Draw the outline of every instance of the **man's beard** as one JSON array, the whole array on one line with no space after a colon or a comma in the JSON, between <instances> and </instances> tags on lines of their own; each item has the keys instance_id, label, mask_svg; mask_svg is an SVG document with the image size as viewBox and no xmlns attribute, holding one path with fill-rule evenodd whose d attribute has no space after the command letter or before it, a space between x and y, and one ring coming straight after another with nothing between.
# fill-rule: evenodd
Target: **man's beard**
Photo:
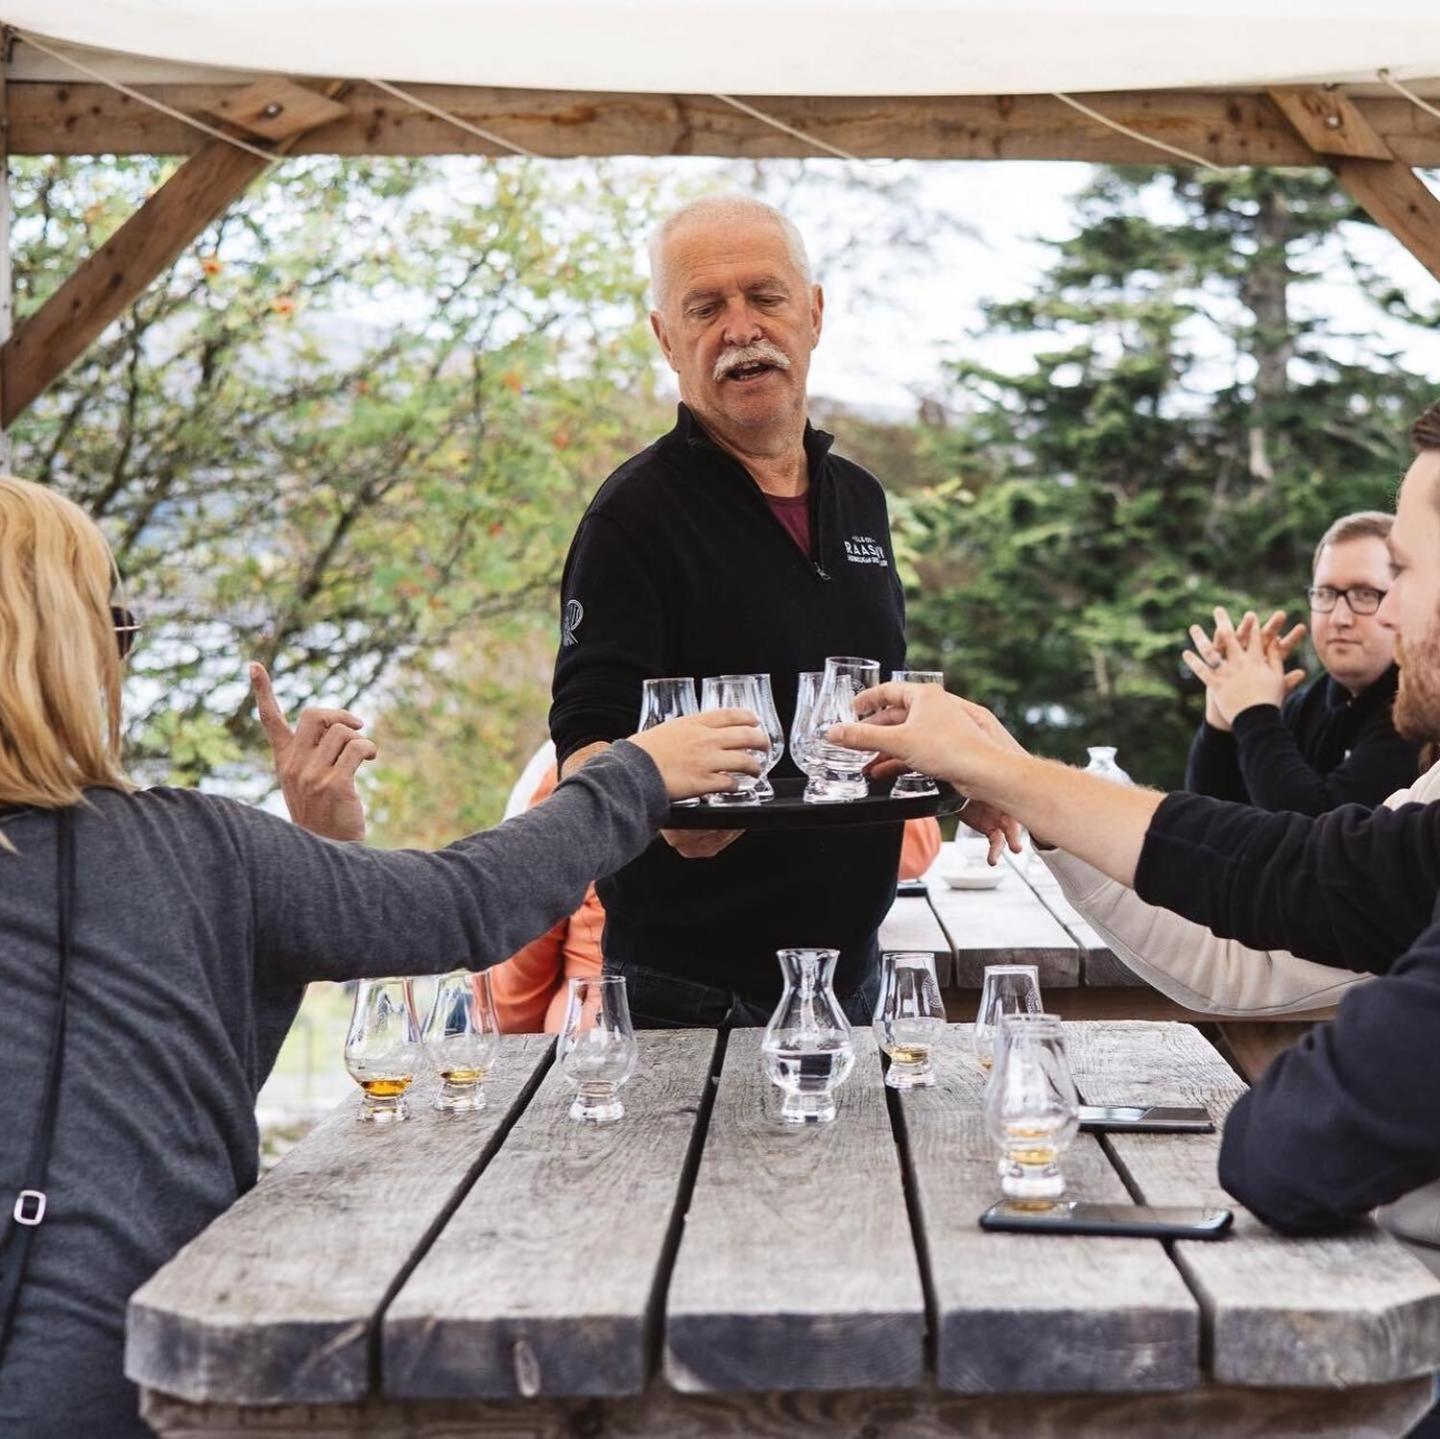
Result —
<instances>
[{"instance_id":1,"label":"man's beard","mask_svg":"<svg viewBox=\"0 0 1440 1439\"><path fill-rule=\"evenodd\" d=\"M1433 624L1422 640L1407 647L1397 636L1396 659L1400 667L1399 685L1393 708L1393 722L1398 735L1412 742L1422 744L1440 740L1440 624Z\"/></svg>"}]
</instances>

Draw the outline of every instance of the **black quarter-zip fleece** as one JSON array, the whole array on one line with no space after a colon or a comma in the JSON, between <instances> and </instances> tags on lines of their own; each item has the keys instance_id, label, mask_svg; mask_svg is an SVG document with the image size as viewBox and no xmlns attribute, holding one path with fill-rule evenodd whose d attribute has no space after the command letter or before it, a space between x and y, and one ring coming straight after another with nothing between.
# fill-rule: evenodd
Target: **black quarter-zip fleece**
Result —
<instances>
[{"instance_id":1,"label":"black quarter-zip fleece","mask_svg":"<svg viewBox=\"0 0 1440 1439\"><path fill-rule=\"evenodd\" d=\"M613 740L634 732L645 678L768 672L788 736L800 671L823 669L826 656L851 653L880 661L883 676L905 663L904 608L881 484L865 470L831 452L832 437L807 426L805 441L810 483L811 555L802 554L743 465L715 445L683 404L674 430L615 471L593 498L572 541L562 580L561 642L556 661L550 725L560 761L591 742ZM876 961L876 931L893 901L902 827L897 824L854 830L749 834L712 859L684 860L662 840L598 887L606 910L605 955L767 999L780 991L775 949L816 944L842 950L836 986L843 995L864 981ZM773 775L797 775L788 752Z\"/></svg>"}]
</instances>

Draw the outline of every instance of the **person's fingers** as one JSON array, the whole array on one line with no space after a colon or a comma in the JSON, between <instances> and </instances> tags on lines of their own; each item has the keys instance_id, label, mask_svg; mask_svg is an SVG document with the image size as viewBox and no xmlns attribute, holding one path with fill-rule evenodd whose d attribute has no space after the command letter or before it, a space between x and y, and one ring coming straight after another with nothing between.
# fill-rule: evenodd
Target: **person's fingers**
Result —
<instances>
[{"instance_id":1,"label":"person's fingers","mask_svg":"<svg viewBox=\"0 0 1440 1439\"><path fill-rule=\"evenodd\" d=\"M928 687L899 681L889 681L861 692L855 697L854 706L856 714L863 717L868 717L879 711L890 709L907 712L916 692L922 691Z\"/></svg>"},{"instance_id":2,"label":"person's fingers","mask_svg":"<svg viewBox=\"0 0 1440 1439\"><path fill-rule=\"evenodd\" d=\"M769 736L764 730L756 726L752 718L743 722L737 721L709 736L707 742L718 745L722 750L768 749L770 744Z\"/></svg>"},{"instance_id":3,"label":"person's fingers","mask_svg":"<svg viewBox=\"0 0 1440 1439\"><path fill-rule=\"evenodd\" d=\"M364 721L347 710L319 707L313 707L303 710L295 727L294 736L296 747L302 751L317 745L332 726L343 726L352 731L363 728Z\"/></svg>"},{"instance_id":4,"label":"person's fingers","mask_svg":"<svg viewBox=\"0 0 1440 1439\"><path fill-rule=\"evenodd\" d=\"M1262 637L1268 642L1273 642L1284 625L1286 617L1286 611L1276 609L1267 619L1261 629Z\"/></svg>"},{"instance_id":5,"label":"person's fingers","mask_svg":"<svg viewBox=\"0 0 1440 1439\"><path fill-rule=\"evenodd\" d=\"M1307 632L1307 626L1303 623L1297 623L1293 628L1275 642L1276 651L1282 659L1287 658L1301 642Z\"/></svg>"},{"instance_id":6,"label":"person's fingers","mask_svg":"<svg viewBox=\"0 0 1440 1439\"><path fill-rule=\"evenodd\" d=\"M256 699L258 717L273 750L280 751L292 738L292 731L277 701L269 675L264 665L253 661L249 667L249 676Z\"/></svg>"},{"instance_id":7,"label":"person's fingers","mask_svg":"<svg viewBox=\"0 0 1440 1439\"><path fill-rule=\"evenodd\" d=\"M1182 653L1182 660L1195 676L1208 688L1214 679L1215 667L1209 664L1198 655L1188 649Z\"/></svg>"},{"instance_id":8,"label":"person's fingers","mask_svg":"<svg viewBox=\"0 0 1440 1439\"><path fill-rule=\"evenodd\" d=\"M1248 642L1258 622L1255 612L1247 611L1242 617L1240 622L1236 628L1237 639L1243 644Z\"/></svg>"},{"instance_id":9,"label":"person's fingers","mask_svg":"<svg viewBox=\"0 0 1440 1439\"><path fill-rule=\"evenodd\" d=\"M846 748L862 751L876 751L884 754L893 753L890 748L894 741L895 726L862 722L857 722L832 726L826 736L830 743Z\"/></svg>"},{"instance_id":10,"label":"person's fingers","mask_svg":"<svg viewBox=\"0 0 1440 1439\"><path fill-rule=\"evenodd\" d=\"M887 759L874 760L866 769L866 774L877 780L890 779L908 770L908 766L903 760Z\"/></svg>"},{"instance_id":11,"label":"person's fingers","mask_svg":"<svg viewBox=\"0 0 1440 1439\"><path fill-rule=\"evenodd\" d=\"M989 832L988 838L987 865L994 866L998 864L1005 848L1006 835L998 828Z\"/></svg>"},{"instance_id":12,"label":"person's fingers","mask_svg":"<svg viewBox=\"0 0 1440 1439\"><path fill-rule=\"evenodd\" d=\"M701 726L711 728L723 728L735 726L759 727L760 721L752 711L741 709L715 709L701 712L693 717Z\"/></svg>"},{"instance_id":13,"label":"person's fingers","mask_svg":"<svg viewBox=\"0 0 1440 1439\"><path fill-rule=\"evenodd\" d=\"M1208 663L1213 657L1218 663L1218 656L1210 636L1200 624L1196 623L1190 625L1188 631L1196 653Z\"/></svg>"},{"instance_id":14,"label":"person's fingers","mask_svg":"<svg viewBox=\"0 0 1440 1439\"><path fill-rule=\"evenodd\" d=\"M305 748L297 730L297 742L303 762L312 760L321 770L335 763L350 740L359 738L356 730L339 722L326 728L313 748Z\"/></svg>"},{"instance_id":15,"label":"person's fingers","mask_svg":"<svg viewBox=\"0 0 1440 1439\"><path fill-rule=\"evenodd\" d=\"M1306 671L1299 669L1285 672L1284 678L1285 692L1288 694L1294 691L1306 678Z\"/></svg>"},{"instance_id":16,"label":"person's fingers","mask_svg":"<svg viewBox=\"0 0 1440 1439\"><path fill-rule=\"evenodd\" d=\"M378 748L372 741L351 731L345 731L341 726L334 726L331 732L342 736L342 747L333 764L334 771L341 777L353 777L360 765L374 759L378 754Z\"/></svg>"},{"instance_id":17,"label":"person's fingers","mask_svg":"<svg viewBox=\"0 0 1440 1439\"><path fill-rule=\"evenodd\" d=\"M1012 852L1018 854L1023 853L1023 830L1018 820L1006 814L1001 823L1002 830L1006 837Z\"/></svg>"}]
</instances>

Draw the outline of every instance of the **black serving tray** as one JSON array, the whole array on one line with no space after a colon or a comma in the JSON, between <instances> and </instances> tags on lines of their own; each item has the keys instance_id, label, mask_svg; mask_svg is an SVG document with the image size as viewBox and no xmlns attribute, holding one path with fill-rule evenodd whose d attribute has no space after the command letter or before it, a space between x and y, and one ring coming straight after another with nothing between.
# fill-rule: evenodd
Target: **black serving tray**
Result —
<instances>
[{"instance_id":1,"label":"black serving tray","mask_svg":"<svg viewBox=\"0 0 1440 1439\"><path fill-rule=\"evenodd\" d=\"M702 802L695 806L671 806L663 826L668 829L707 830L739 829L749 831L819 830L893 823L913 818L956 813L967 802L966 797L944 782L938 782L938 795L897 799L890 798L891 779L871 783L869 797L844 802L820 804L806 803L802 797L806 781L797 777L772 779L775 798L752 805L715 806Z\"/></svg>"}]
</instances>

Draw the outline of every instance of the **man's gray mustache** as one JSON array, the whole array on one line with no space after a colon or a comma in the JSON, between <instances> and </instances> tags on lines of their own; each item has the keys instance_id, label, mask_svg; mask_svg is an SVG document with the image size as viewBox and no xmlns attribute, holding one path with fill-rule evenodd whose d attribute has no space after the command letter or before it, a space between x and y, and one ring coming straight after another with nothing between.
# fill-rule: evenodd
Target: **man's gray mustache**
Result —
<instances>
[{"instance_id":1,"label":"man's gray mustache","mask_svg":"<svg viewBox=\"0 0 1440 1439\"><path fill-rule=\"evenodd\" d=\"M781 370L789 370L790 364L787 356L775 346L767 342L761 341L750 345L726 351L716 361L712 377L719 382L736 369L752 363L767 363Z\"/></svg>"}]
</instances>

